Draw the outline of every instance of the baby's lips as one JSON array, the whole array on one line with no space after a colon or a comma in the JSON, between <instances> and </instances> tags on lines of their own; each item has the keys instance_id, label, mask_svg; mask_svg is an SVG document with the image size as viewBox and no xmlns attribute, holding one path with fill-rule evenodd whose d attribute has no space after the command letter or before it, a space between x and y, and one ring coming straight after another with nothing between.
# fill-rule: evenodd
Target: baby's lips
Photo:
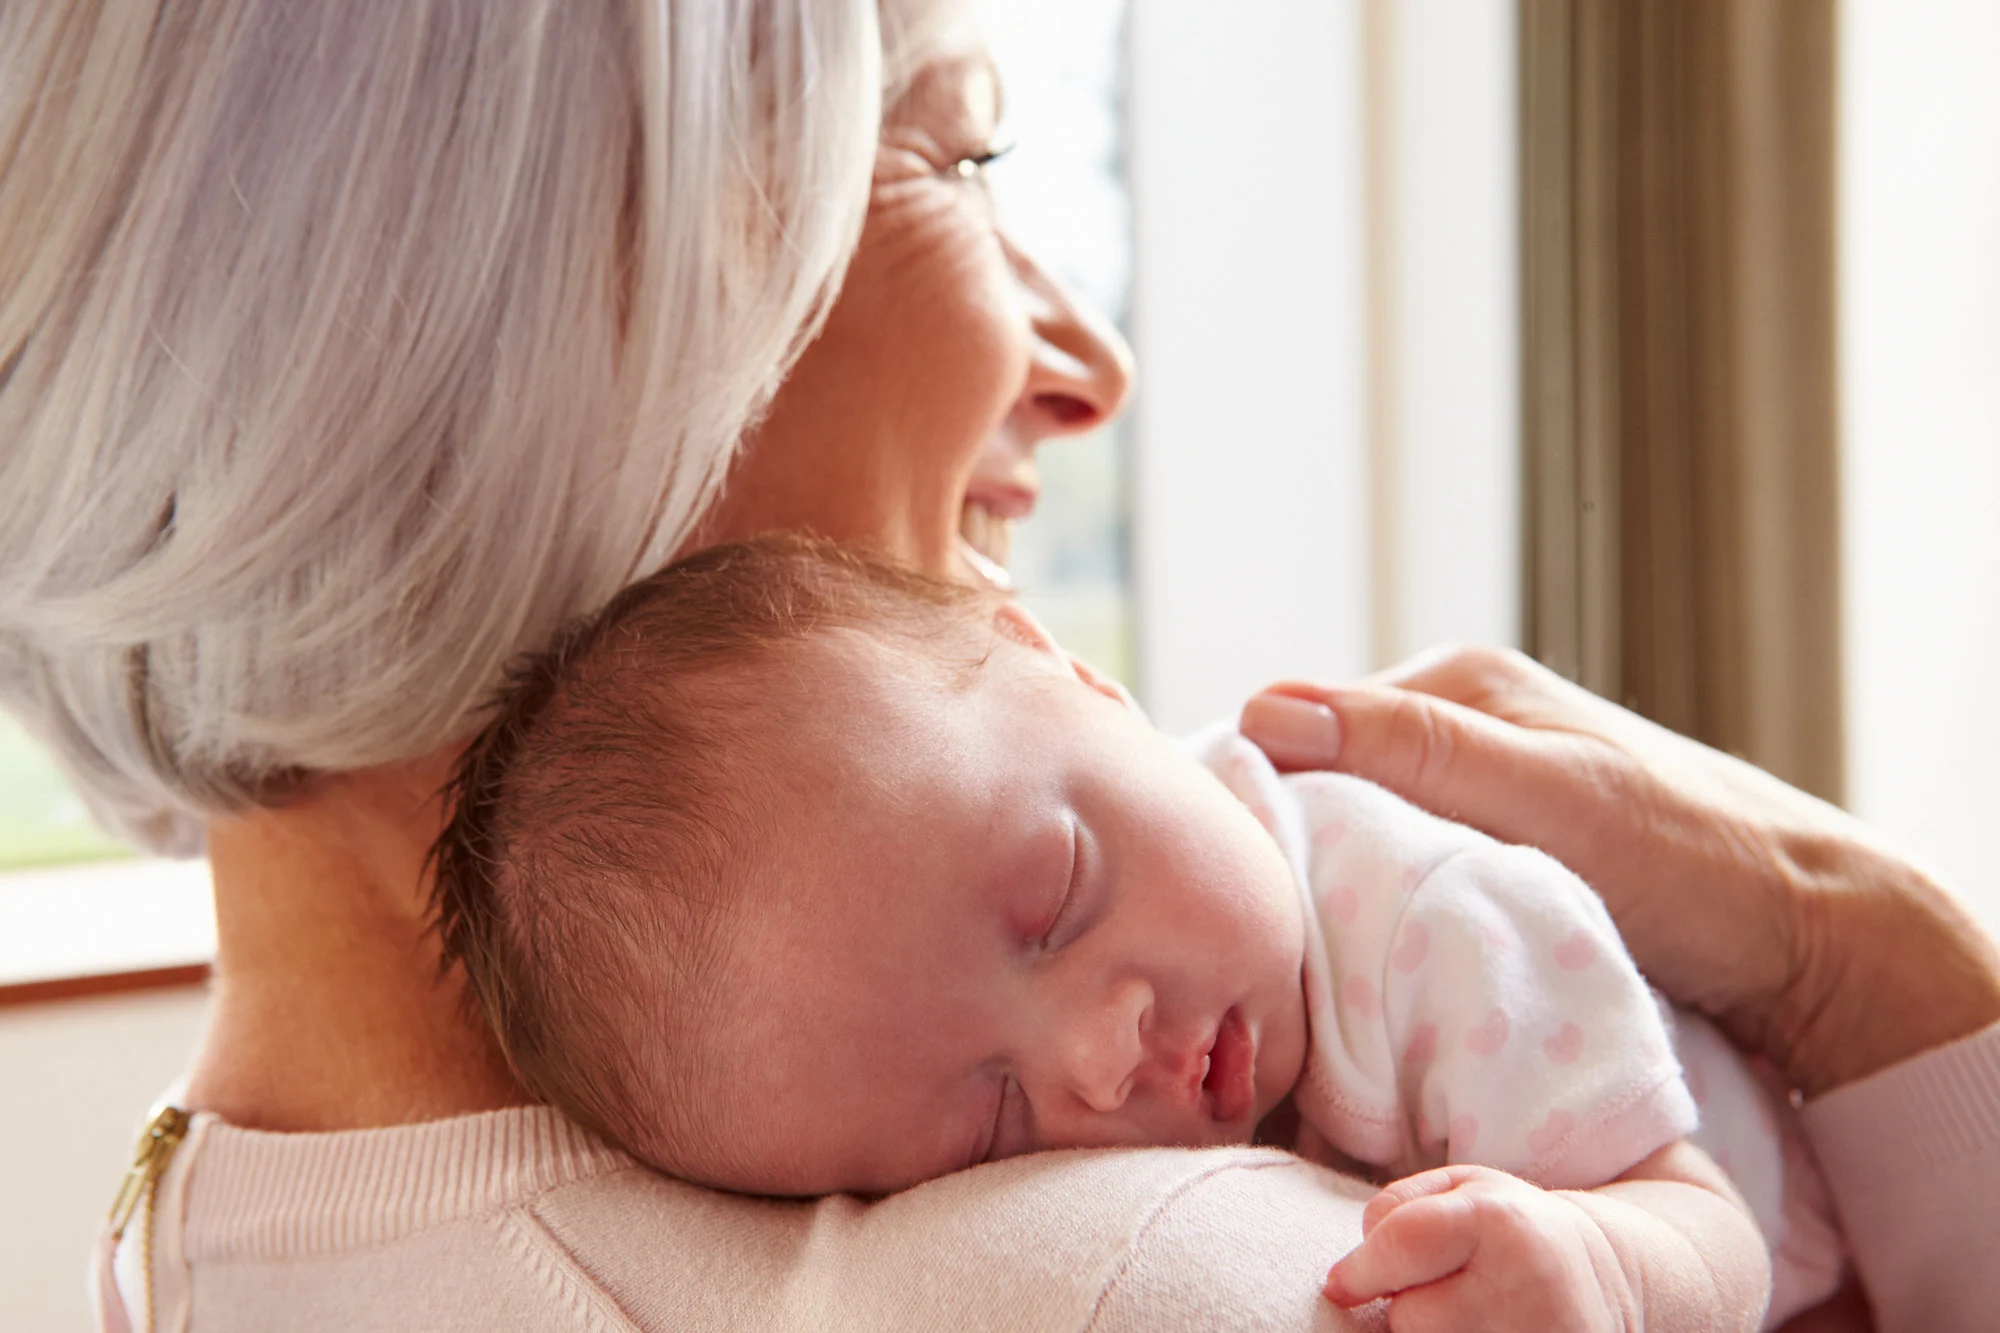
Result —
<instances>
[{"instance_id":1,"label":"baby's lips","mask_svg":"<svg viewBox=\"0 0 2000 1333\"><path fill-rule=\"evenodd\" d=\"M1247 1121L1255 1111L1255 1044L1240 1010L1231 1007L1222 1020L1207 1059L1208 1067L1202 1085L1208 1100L1212 1117L1219 1123L1232 1125Z\"/></svg>"}]
</instances>

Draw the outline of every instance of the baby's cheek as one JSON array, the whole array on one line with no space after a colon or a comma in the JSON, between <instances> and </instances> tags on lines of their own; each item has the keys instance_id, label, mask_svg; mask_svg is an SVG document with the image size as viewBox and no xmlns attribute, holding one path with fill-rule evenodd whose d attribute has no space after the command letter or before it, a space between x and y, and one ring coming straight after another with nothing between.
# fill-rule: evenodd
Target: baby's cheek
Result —
<instances>
[{"instance_id":1,"label":"baby's cheek","mask_svg":"<svg viewBox=\"0 0 2000 1333\"><path fill-rule=\"evenodd\" d=\"M1258 1060L1258 1088L1263 1110L1267 1110L1287 1097L1302 1076L1309 1042L1309 1026L1303 988L1295 972L1289 992L1283 994L1267 1020L1260 1044Z\"/></svg>"}]
</instances>

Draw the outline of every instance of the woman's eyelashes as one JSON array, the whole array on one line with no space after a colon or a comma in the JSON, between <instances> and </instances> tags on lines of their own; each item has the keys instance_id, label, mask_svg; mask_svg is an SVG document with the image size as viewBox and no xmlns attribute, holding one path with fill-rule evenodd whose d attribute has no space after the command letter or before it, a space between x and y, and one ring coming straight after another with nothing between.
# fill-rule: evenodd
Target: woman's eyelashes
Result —
<instances>
[{"instance_id":1,"label":"woman's eyelashes","mask_svg":"<svg viewBox=\"0 0 2000 1333\"><path fill-rule=\"evenodd\" d=\"M958 156L945 166L944 174L964 179L982 178L987 168L1013 150L1014 145L1010 144L994 148L988 148Z\"/></svg>"}]
</instances>

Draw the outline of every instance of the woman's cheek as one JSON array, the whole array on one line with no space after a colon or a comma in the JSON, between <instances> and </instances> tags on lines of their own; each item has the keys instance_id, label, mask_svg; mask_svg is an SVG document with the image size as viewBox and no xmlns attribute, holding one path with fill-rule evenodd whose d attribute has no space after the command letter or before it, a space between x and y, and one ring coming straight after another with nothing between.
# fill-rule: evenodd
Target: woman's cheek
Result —
<instances>
[{"instance_id":1,"label":"woman's cheek","mask_svg":"<svg viewBox=\"0 0 2000 1333\"><path fill-rule=\"evenodd\" d=\"M916 192L881 219L886 257L884 314L901 334L884 339L896 349L883 370L901 384L924 429L947 432L955 446L975 450L1008 415L1025 385L1030 361L1031 333L1026 307L983 203L965 193L972 187L960 182L940 182L931 195Z\"/></svg>"}]
</instances>

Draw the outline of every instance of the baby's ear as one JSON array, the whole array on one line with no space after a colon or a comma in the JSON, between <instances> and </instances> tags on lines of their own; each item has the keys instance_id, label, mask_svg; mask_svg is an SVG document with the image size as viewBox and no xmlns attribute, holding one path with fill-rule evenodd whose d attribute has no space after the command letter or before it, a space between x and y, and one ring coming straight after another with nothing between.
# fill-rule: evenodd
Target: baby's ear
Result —
<instances>
[{"instance_id":1,"label":"baby's ear","mask_svg":"<svg viewBox=\"0 0 2000 1333\"><path fill-rule=\"evenodd\" d=\"M1066 661L1067 655L1047 629L1015 598L1010 596L999 602L994 615L994 626L1004 636L1026 647Z\"/></svg>"},{"instance_id":2,"label":"baby's ear","mask_svg":"<svg viewBox=\"0 0 2000 1333\"><path fill-rule=\"evenodd\" d=\"M1017 599L1007 598L995 612L995 627L1003 634L1024 646L1048 655L1064 665L1091 688L1135 712L1142 712L1134 699L1118 681L1064 650L1045 628Z\"/></svg>"},{"instance_id":3,"label":"baby's ear","mask_svg":"<svg viewBox=\"0 0 2000 1333\"><path fill-rule=\"evenodd\" d=\"M1107 697L1117 702L1143 718L1144 714L1136 700L1119 681L1082 659L1066 653L1066 658L1079 679Z\"/></svg>"}]
</instances>

